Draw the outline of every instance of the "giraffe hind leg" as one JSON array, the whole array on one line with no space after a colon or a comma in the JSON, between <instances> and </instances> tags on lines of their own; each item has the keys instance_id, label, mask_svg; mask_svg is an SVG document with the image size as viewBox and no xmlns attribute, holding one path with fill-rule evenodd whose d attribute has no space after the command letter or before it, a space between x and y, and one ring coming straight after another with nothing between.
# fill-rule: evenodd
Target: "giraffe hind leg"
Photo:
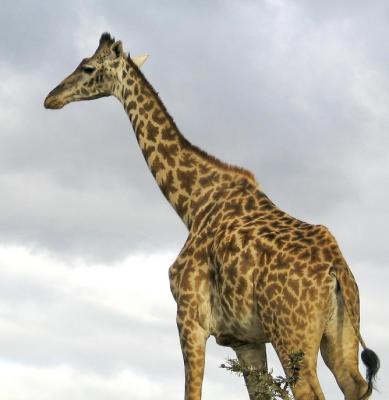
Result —
<instances>
[{"instance_id":1,"label":"giraffe hind leg","mask_svg":"<svg viewBox=\"0 0 389 400\"><path fill-rule=\"evenodd\" d=\"M320 346L323 360L334 375L337 382L344 395L346 400L352 400L367 399L369 396L367 383L360 374L358 366L358 358L359 342L343 304L342 297L338 295L336 309L327 325Z\"/></svg>"},{"instance_id":2,"label":"giraffe hind leg","mask_svg":"<svg viewBox=\"0 0 389 400\"><path fill-rule=\"evenodd\" d=\"M280 360L284 370L287 376L291 376L288 368L291 354L297 351L304 350L304 357L300 369L297 383L292 389L295 400L324 400L325 398L318 379L316 370L317 368L317 357L319 349L321 335L318 337L311 337L304 340L294 338L292 333L288 338L281 341L276 339L272 344Z\"/></svg>"}]
</instances>

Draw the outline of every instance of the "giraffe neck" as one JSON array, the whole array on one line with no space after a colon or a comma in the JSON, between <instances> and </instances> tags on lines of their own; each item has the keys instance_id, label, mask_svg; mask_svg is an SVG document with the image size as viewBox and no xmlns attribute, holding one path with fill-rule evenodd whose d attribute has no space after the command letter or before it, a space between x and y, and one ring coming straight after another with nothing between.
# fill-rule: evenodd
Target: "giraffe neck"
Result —
<instances>
[{"instance_id":1,"label":"giraffe neck","mask_svg":"<svg viewBox=\"0 0 389 400\"><path fill-rule=\"evenodd\" d=\"M128 115L134 130L138 142L147 163L160 189L189 229L196 215L193 203L203 195L225 182L246 179L255 184L255 179L250 172L237 167L230 166L209 155L190 143L179 131L173 119L169 114L158 95L131 59L127 59L124 64L121 82L115 88L115 95L123 105Z\"/></svg>"}]
</instances>

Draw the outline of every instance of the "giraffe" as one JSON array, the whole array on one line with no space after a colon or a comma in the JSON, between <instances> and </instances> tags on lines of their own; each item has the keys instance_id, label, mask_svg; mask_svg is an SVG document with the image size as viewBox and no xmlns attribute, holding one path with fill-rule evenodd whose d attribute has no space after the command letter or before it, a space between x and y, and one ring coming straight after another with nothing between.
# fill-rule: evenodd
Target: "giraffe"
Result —
<instances>
[{"instance_id":1,"label":"giraffe","mask_svg":"<svg viewBox=\"0 0 389 400\"><path fill-rule=\"evenodd\" d=\"M139 69L146 57L132 58L124 52L121 41L117 41L108 33L103 33L96 51L91 57L83 59L74 72L53 89L45 99L44 106L50 109L59 109L71 102L113 95L120 101L129 117L139 145L148 166L162 192L188 229L188 237L176 260L169 269L171 292L177 304L177 323L185 370L185 400L201 400L206 341L212 335L219 345L232 347L243 364L266 370L267 365L265 344L271 342L288 376L288 354L297 351L304 351L304 357L299 380L293 389L296 400L325 399L316 374L317 357L320 348L323 359L334 375L347 400L366 399L372 394L374 377L379 367L379 359L373 351L367 348L360 334L360 315L358 287L334 237L325 226L309 224L294 218L278 208L262 191L251 172L245 169L227 164L208 154L190 143L181 133L156 92ZM366 382L358 370L359 343L363 349L361 357L367 368ZM255 387L249 377L245 377L249 398L254 400Z\"/></svg>"}]
</instances>

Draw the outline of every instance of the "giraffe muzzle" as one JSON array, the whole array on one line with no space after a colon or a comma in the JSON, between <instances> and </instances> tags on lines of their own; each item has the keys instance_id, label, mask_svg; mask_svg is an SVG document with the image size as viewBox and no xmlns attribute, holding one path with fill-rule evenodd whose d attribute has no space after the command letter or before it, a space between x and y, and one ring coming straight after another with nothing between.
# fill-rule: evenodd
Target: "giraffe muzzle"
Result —
<instances>
[{"instance_id":1,"label":"giraffe muzzle","mask_svg":"<svg viewBox=\"0 0 389 400\"><path fill-rule=\"evenodd\" d=\"M52 96L48 95L45 100L44 103L44 107L47 109L61 109L64 105L60 100Z\"/></svg>"},{"instance_id":2,"label":"giraffe muzzle","mask_svg":"<svg viewBox=\"0 0 389 400\"><path fill-rule=\"evenodd\" d=\"M64 90L66 86L64 82L62 82L51 91L47 96L44 102L44 107L48 109L59 109L63 107L66 103L63 98L64 96Z\"/></svg>"}]
</instances>

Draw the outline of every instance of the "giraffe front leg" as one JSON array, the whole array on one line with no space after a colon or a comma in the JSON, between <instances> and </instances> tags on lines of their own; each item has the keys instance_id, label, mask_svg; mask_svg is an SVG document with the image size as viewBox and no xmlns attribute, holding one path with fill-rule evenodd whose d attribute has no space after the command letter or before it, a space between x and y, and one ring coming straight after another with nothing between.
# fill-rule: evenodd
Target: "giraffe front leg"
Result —
<instances>
[{"instance_id":1,"label":"giraffe front leg","mask_svg":"<svg viewBox=\"0 0 389 400\"><path fill-rule=\"evenodd\" d=\"M206 341L209 335L199 324L196 317L198 311L194 308L190 307L180 308L179 306L177 314L177 324L179 332L181 347L184 361L185 371L185 400L200 400L201 396L205 359L205 351Z\"/></svg>"}]
</instances>

